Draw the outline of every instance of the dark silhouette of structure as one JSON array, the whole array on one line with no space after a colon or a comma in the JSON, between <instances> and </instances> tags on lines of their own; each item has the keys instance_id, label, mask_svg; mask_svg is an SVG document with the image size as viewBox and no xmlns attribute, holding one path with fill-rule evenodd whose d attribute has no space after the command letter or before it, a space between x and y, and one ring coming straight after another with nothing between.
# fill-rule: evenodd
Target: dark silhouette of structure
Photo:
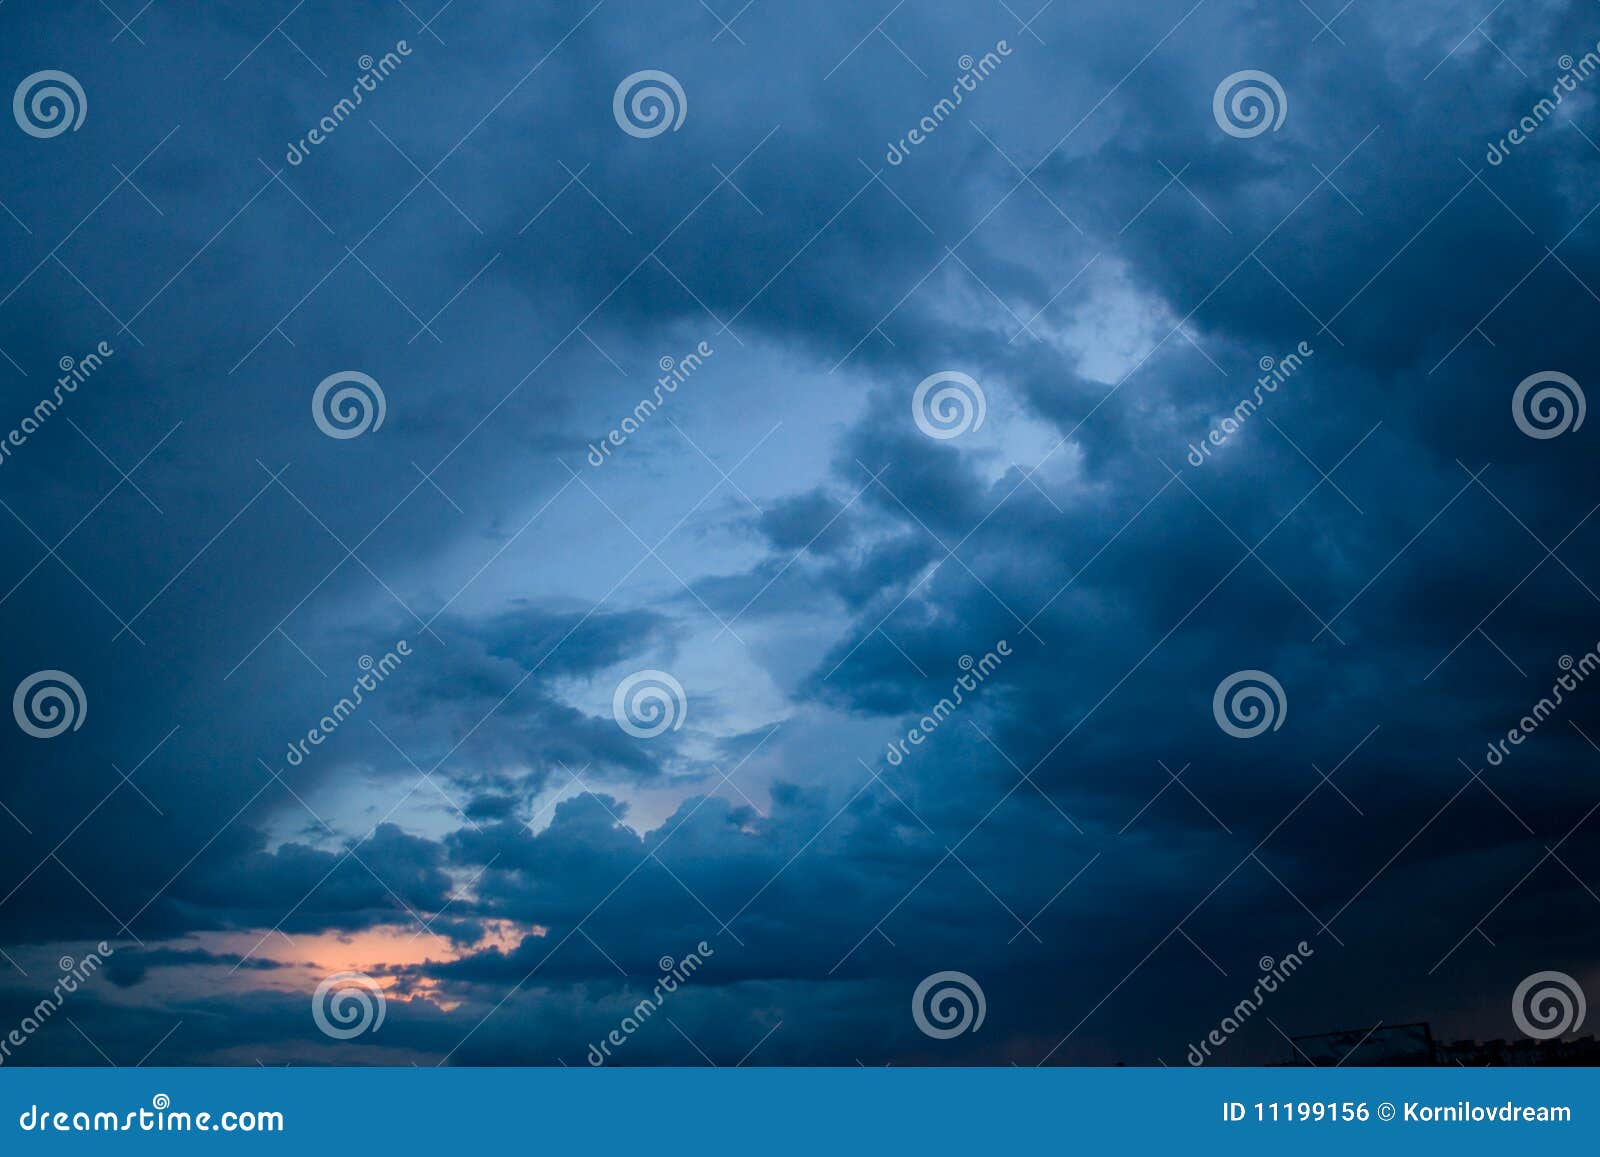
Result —
<instances>
[{"instance_id":1,"label":"dark silhouette of structure","mask_svg":"<svg viewBox=\"0 0 1600 1157\"><path fill-rule=\"evenodd\" d=\"M1291 1038L1292 1054L1284 1063L1294 1066L1352 1065L1357 1066L1574 1067L1600 1066L1600 1041L1591 1035L1566 1039L1536 1040L1532 1039L1436 1042L1427 1021L1308 1035Z\"/></svg>"}]
</instances>

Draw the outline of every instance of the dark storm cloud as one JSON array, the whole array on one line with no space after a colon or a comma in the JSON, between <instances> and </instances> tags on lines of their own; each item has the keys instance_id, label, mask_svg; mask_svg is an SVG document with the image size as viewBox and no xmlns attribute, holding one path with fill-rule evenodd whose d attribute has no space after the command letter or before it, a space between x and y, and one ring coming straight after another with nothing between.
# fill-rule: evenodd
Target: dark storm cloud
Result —
<instances>
[{"instance_id":1,"label":"dark storm cloud","mask_svg":"<svg viewBox=\"0 0 1600 1157\"><path fill-rule=\"evenodd\" d=\"M124 947L108 964L105 971L106 978L115 985L123 988L132 987L146 978L151 969L201 965L222 966L260 972L275 971L292 966L283 962L263 957L246 958L237 954L214 953L203 949L162 949L146 951Z\"/></svg>"},{"instance_id":2,"label":"dark storm cloud","mask_svg":"<svg viewBox=\"0 0 1600 1157\"><path fill-rule=\"evenodd\" d=\"M1486 751L1600 635L1593 456L1581 438L1526 439L1508 414L1514 384L1545 367L1591 380L1596 228L1587 93L1495 168L1482 155L1547 90L1555 59L1600 37L1580 5L1494 14L1474 40L1455 11L1346 12L1327 36L1305 11L1152 2L1110 14L1047 8L1028 32L1002 7L905 13L886 42L849 6L751 8L735 42L701 11L449 10L436 40L392 4L307 14L295 28L326 80L243 7L185 20L152 8L137 53L106 48L97 6L9 18L8 77L71 58L95 98L84 130L47 143L5 133L7 220L0 319L7 406L27 413L56 362L106 337L117 352L62 416L0 467L9 679L53 667L83 674L92 725L54 742L0 735L14 838L0 846L4 940L116 939L115 986L225 964L227 955L132 944L227 928L354 932L429 918L462 955L401 969L405 996L440 988L458 1007L405 1000L359 1054L329 1049L297 997L255 990L130 1005L89 997L73 1016L114 1057L135 1059L181 1017L167 1060L575 1062L652 984L662 955L717 949L671 1015L715 1059L795 1063L1173 1060L1234 1004L1258 958L1311 942L1316 956L1273 1017L1295 1031L1431 1017L1438 1031L1506 1036L1505 998L1534 969L1593 970L1592 690L1480 779ZM664 415L693 429L800 393L840 412L813 465L778 469L749 504L718 498L636 576L626 568L717 480L661 418L580 485L585 449L650 390L658 359L706 337L719 352ZM750 674L689 690L689 729L643 744L614 726L608 692L621 671L698 662L711 613L765 637L747 652L785 696L782 720L739 717ZM905 1006L922 976L951 967L982 977L992 1011L983 1032L940 1048L916 1031ZM387 385L385 438L329 440L307 420L311 386L350 365ZM611 121L614 82L644 66L680 75L691 101L683 131L639 143ZM973 373L990 397L984 436L936 442L910 421L915 383L947 367ZM1283 130L1247 141L1217 131L1210 96L1225 73L1269 67L1290 95ZM1271 670L1288 693L1284 728L1245 744L1217 729L1211 692L1236 669ZM279 158L347 87L357 58L407 38L415 51L354 118L298 166ZM1006 38L1014 52L902 165L880 160L957 76L956 59ZM334 739L294 768L283 754L400 637L414 653ZM894 766L884 756L999 639L1013 652L951 720ZM1261 373L1303 343L1314 351L1215 457L1186 460ZM656 1023L618 1062L697 1062L694 1047ZM426 831L387 811L424 770L438 779ZM58 1024L31 1044L38 1063L95 1060ZM1278 1059L1282 1040L1260 1025L1229 1060ZM639 821L641 788L679 793L664 823ZM536 799L578 773L582 790L537 814ZM720 782L750 757L755 801Z\"/></svg>"}]
</instances>

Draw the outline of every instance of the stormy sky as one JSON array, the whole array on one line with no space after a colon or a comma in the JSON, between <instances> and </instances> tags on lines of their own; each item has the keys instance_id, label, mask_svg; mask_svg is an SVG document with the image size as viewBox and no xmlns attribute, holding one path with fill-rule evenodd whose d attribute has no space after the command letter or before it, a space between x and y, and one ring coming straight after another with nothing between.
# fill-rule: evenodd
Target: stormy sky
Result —
<instances>
[{"instance_id":1,"label":"stormy sky","mask_svg":"<svg viewBox=\"0 0 1600 1157\"><path fill-rule=\"evenodd\" d=\"M1600 428L1580 421L1600 300L1598 9L1572 0L1489 5L1139 0L1138 4L585 0L176 5L14 0L0 9L4 92L49 69L71 75L82 123L65 126L19 96L0 132L0 691L50 671L72 676L63 701L18 700L0 732L0 1033L24 1021L72 958L111 953L5 1064L578 1064L690 953L703 964L613 1051L608 1064L1178 1064L1281 959L1304 958L1213 1063L1285 1061L1294 1035L1428 1020L1436 1037L1515 1037L1518 983L1553 970L1596 992L1600 711L1582 659L1600 644ZM322 1031L313 992L341 971L368 976L386 1015L350 1040ZM959 971L983 992L983 1023L946 1039L912 1012L920 983ZM1564 674L1576 688L1491 759ZM669 106L629 105L626 80L649 70ZM1237 672L1270 675L1261 699L1217 694ZM615 700L644 671L663 697Z\"/></svg>"}]
</instances>

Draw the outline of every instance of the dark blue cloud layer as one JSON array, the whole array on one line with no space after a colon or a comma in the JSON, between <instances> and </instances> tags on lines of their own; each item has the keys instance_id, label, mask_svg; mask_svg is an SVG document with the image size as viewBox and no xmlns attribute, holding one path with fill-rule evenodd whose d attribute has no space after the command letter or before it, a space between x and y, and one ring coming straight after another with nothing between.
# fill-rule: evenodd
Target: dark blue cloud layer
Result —
<instances>
[{"instance_id":1,"label":"dark blue cloud layer","mask_svg":"<svg viewBox=\"0 0 1600 1157\"><path fill-rule=\"evenodd\" d=\"M1261 960L1311 944L1307 966L1217 1060L1285 1059L1289 1034L1428 1018L1439 1035L1512 1036L1511 991L1530 972L1595 973L1594 694L1586 685L1497 766L1485 754L1600 637L1600 544L1590 426L1532 439L1512 421L1512 390L1537 370L1593 380L1595 99L1581 86L1501 164L1484 157L1600 34L1584 5L1496 12L1480 28L1447 6L1342 13L1326 28L1306 9L1151 1L1113 12L940 5L890 14L761 2L738 16L670 5L448 6L435 17L383 2L299 9L278 29L252 5L146 12L122 31L99 4L2 14L7 84L46 67L71 70L89 97L84 127L49 140L0 131L0 396L7 430L49 392L60 358L114 352L0 468L6 686L46 668L73 672L88 694L84 727L49 742L1 727L0 945L16 957L101 938L119 945L111 986L83 993L72 1017L107 1055L182 1063L577 1063L676 959L704 940L715 955L615 1063L1173 1063L1248 992ZM422 920L451 950L387 969L396 996L382 1033L345 1046L316 1031L282 941L244 952L259 936L417 932ZM646 742L615 725L610 690L637 668L673 670L687 687L687 726ZM953 968L980 979L989 1005L982 1031L945 1042L918 1033L908 1005L922 977ZM318 381L354 367L384 384L385 425L349 441L324 437L307 412ZM955 441L925 437L910 416L917 382L955 368L983 383L986 424ZM640 141L612 119L616 82L646 67L671 72L688 94L683 128ZM1245 743L1218 729L1212 692L1238 669L1271 671L1288 699L1282 727ZM1269 70L1288 96L1282 128L1245 140L1219 130L1211 96L1226 74ZM298 766L284 755L400 639L414 653ZM284 155L397 40L404 62L301 162ZM585 456L699 342L715 351L597 468ZM1013 653L902 761L884 756L1001 639ZM999 40L1004 61L899 164L882 157ZM1310 351L1199 466L1187 459L1277 360ZM94 1063L91 1045L54 1023L15 1062ZM38 998L18 969L0 1001L22 1018Z\"/></svg>"}]
</instances>

